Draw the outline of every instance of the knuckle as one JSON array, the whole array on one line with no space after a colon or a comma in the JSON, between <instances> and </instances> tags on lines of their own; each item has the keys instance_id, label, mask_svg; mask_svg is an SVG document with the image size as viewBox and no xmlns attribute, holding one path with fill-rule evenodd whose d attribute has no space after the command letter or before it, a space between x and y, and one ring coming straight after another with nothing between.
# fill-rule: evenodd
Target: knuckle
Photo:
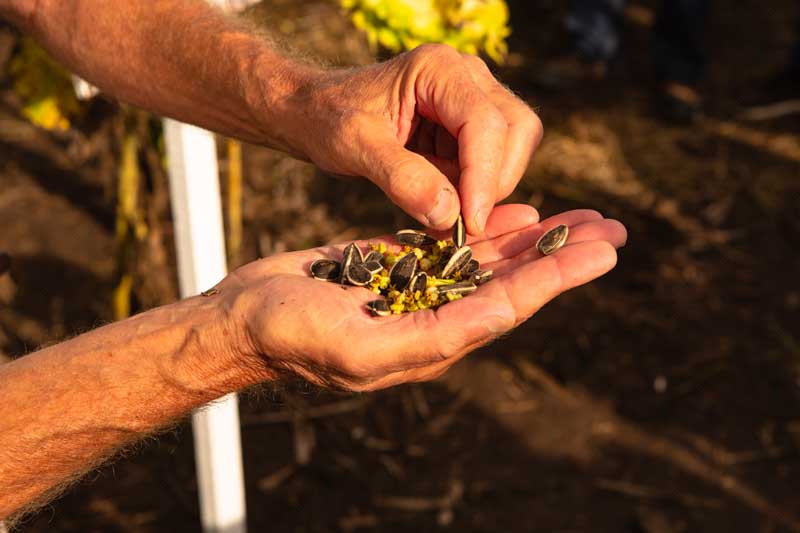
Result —
<instances>
[{"instance_id":1,"label":"knuckle","mask_svg":"<svg viewBox=\"0 0 800 533\"><path fill-rule=\"evenodd\" d=\"M414 51L423 56L427 56L444 59L449 59L458 54L456 50L450 46L438 43L428 43L417 47Z\"/></svg>"},{"instance_id":2,"label":"knuckle","mask_svg":"<svg viewBox=\"0 0 800 533\"><path fill-rule=\"evenodd\" d=\"M528 125L529 132L533 146L538 146L543 136L544 132L543 124L540 118L531 108L526 106L527 112L525 123Z\"/></svg>"},{"instance_id":3,"label":"knuckle","mask_svg":"<svg viewBox=\"0 0 800 533\"><path fill-rule=\"evenodd\" d=\"M543 125L539 116L524 102L520 101L515 111L514 125L518 130L529 145L535 148L540 142L543 136Z\"/></svg>"},{"instance_id":4,"label":"knuckle","mask_svg":"<svg viewBox=\"0 0 800 533\"><path fill-rule=\"evenodd\" d=\"M409 60L416 68L428 73L428 75L436 75L446 72L451 72L454 66L458 65L461 58L461 54L448 45L436 43L428 43L418 46L409 53Z\"/></svg>"},{"instance_id":5,"label":"knuckle","mask_svg":"<svg viewBox=\"0 0 800 533\"><path fill-rule=\"evenodd\" d=\"M495 133L503 134L507 133L509 126L507 121L501 112L492 106L493 107L487 107L484 119L484 124L485 128Z\"/></svg>"},{"instance_id":6,"label":"knuckle","mask_svg":"<svg viewBox=\"0 0 800 533\"><path fill-rule=\"evenodd\" d=\"M468 54L463 54L462 56L467 66L472 70L483 75L490 73L489 69L487 65L483 59L476 55Z\"/></svg>"}]
</instances>

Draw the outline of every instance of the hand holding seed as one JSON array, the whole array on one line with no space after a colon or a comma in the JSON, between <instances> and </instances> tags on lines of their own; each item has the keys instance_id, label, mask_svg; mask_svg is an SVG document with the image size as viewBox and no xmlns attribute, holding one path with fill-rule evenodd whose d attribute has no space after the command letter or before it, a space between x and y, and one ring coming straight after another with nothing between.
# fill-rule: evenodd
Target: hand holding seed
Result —
<instances>
[{"instance_id":1,"label":"hand holding seed","mask_svg":"<svg viewBox=\"0 0 800 533\"><path fill-rule=\"evenodd\" d=\"M599 277L616 265L615 249L625 244L626 231L618 221L603 218L598 212L585 210L569 211L539 222L537 212L527 205L499 205L487 221L486 235L466 241L482 268L493 271L495 276L468 296L435 308L388 316L375 316L364 307L377 296L369 288L322 282L309 275L310 264L322 258L342 262L344 246L328 246L305 251L281 254L246 265L233 273L218 286L221 296L231 295L231 315L247 341L240 351L242 364L260 373L255 379L268 380L283 372L293 373L319 385L358 391L378 389L409 381L425 381L437 377L464 355L520 324L560 293ZM545 232L562 224L570 228L567 243L553 255L543 256L534 245ZM398 250L394 235L369 240ZM362 253L367 252L367 241L356 242Z\"/></svg>"},{"instance_id":2,"label":"hand holding seed","mask_svg":"<svg viewBox=\"0 0 800 533\"><path fill-rule=\"evenodd\" d=\"M311 81L298 98L306 111L287 120L287 135L293 151L303 155L325 170L339 175L367 177L382 189L390 199L426 227L442 230L452 227L459 213L463 213L467 230L474 235L483 235L487 218L497 202L505 198L514 190L542 136L542 123L527 104L515 96L498 82L482 60L444 45L424 45L383 63L357 69L327 71Z\"/></svg>"}]
</instances>

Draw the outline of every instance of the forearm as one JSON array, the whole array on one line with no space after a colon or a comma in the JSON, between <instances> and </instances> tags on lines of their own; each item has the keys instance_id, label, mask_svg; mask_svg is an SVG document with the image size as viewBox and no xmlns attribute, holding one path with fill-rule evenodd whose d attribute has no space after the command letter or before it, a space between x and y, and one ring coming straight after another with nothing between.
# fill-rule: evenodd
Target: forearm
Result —
<instances>
[{"instance_id":1,"label":"forearm","mask_svg":"<svg viewBox=\"0 0 800 533\"><path fill-rule=\"evenodd\" d=\"M5 15L38 40L61 62L114 97L160 114L198 125L227 135L297 153L278 125L286 123L287 99L316 75L316 70L292 61L274 50L267 39L200 0L160 0L144 2L140 0L48 0L17 2L0 0L0 8Z\"/></svg>"},{"instance_id":2,"label":"forearm","mask_svg":"<svg viewBox=\"0 0 800 533\"><path fill-rule=\"evenodd\" d=\"M221 304L221 296L213 298L198 297L150 311L124 321L118 322L21 358L0 368L0 388L3 398L0 404L0 520L45 496L109 456L116 450L181 417L191 409L264 378L247 369L235 350L237 333Z\"/></svg>"}]
</instances>

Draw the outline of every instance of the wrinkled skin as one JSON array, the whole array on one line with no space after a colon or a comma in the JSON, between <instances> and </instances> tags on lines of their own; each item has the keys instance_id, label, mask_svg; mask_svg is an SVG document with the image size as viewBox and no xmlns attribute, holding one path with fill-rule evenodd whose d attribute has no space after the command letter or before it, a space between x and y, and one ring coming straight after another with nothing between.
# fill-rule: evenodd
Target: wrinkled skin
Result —
<instances>
[{"instance_id":1,"label":"wrinkled skin","mask_svg":"<svg viewBox=\"0 0 800 533\"><path fill-rule=\"evenodd\" d=\"M482 267L495 270L494 279L479 287L475 294L434 309L386 317L372 317L363 306L377 295L366 289L311 279L307 271L312 261L324 257L340 260L344 244L279 255L251 263L235 271L217 287L232 300L232 317L243 325L248 347L242 352L253 368L262 368L266 379L271 372L291 372L319 385L355 391L375 390L410 381L424 381L436 378L467 353L509 331L532 316L542 306L562 292L601 276L616 265L616 248L625 244L626 230L617 220L604 219L595 211L579 210L562 213L539 223L535 209L522 205L498 206L489 218L485 237L467 239ZM542 233L562 223L571 227L567 246L545 258L534 247ZM393 243L391 237L370 240ZM363 250L368 241L360 241Z\"/></svg>"},{"instance_id":2,"label":"wrinkled skin","mask_svg":"<svg viewBox=\"0 0 800 533\"><path fill-rule=\"evenodd\" d=\"M529 106L500 84L480 58L460 53L445 45L424 45L386 61L355 69L333 70L309 77L309 81L287 101L293 120L286 120L287 130L285 134L292 152L312 161L327 172L349 176L365 176L381 188L392 201L427 227L442 230L452 226L461 211L470 234L481 235L493 206L514 190L543 134L541 121Z\"/></svg>"}]
</instances>

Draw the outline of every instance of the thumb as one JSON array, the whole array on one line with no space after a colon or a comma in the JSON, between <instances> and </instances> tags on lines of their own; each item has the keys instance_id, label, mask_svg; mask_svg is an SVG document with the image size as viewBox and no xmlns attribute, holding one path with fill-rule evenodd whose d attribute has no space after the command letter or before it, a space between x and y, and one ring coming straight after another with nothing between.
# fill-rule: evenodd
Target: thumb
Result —
<instances>
[{"instance_id":1,"label":"thumb","mask_svg":"<svg viewBox=\"0 0 800 533\"><path fill-rule=\"evenodd\" d=\"M363 144L368 155L364 158L365 168L363 174L381 188L393 202L421 223L432 229L445 230L453 226L460 211L459 196L452 183L438 168L424 157L408 150L393 136L385 134L373 136Z\"/></svg>"}]
</instances>

